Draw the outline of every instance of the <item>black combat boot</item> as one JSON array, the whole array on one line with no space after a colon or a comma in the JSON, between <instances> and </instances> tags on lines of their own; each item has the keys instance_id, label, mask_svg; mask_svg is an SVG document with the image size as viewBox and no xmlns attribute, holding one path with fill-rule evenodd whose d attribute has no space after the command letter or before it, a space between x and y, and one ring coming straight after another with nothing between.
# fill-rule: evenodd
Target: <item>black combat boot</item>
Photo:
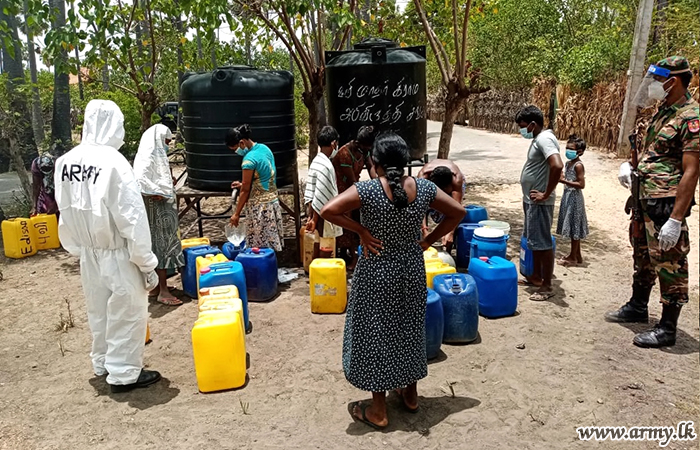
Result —
<instances>
[{"instance_id":1,"label":"black combat boot","mask_svg":"<svg viewBox=\"0 0 700 450\"><path fill-rule=\"evenodd\" d=\"M676 344L676 338L677 322L683 305L675 304L668 305L664 304L661 318L658 324L650 330L636 335L633 340L634 344L640 347L647 348L656 348L672 346Z\"/></svg>"},{"instance_id":2,"label":"black combat boot","mask_svg":"<svg viewBox=\"0 0 700 450\"><path fill-rule=\"evenodd\" d=\"M635 283L633 286L633 293L630 301L617 310L605 313L605 320L609 322L620 323L648 323L648 309L647 307L652 287L644 287Z\"/></svg>"}]
</instances>

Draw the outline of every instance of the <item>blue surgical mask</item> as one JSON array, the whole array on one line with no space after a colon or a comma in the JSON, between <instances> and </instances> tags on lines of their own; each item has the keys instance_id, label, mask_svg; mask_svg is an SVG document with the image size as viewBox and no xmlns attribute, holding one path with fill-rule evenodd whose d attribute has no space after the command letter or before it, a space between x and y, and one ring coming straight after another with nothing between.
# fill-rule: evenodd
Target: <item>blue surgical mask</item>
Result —
<instances>
[{"instance_id":1,"label":"blue surgical mask","mask_svg":"<svg viewBox=\"0 0 700 450\"><path fill-rule=\"evenodd\" d=\"M575 159L578 155L577 151L575 150L573 150L567 149L565 155L566 153L566 157L568 160L572 160Z\"/></svg>"},{"instance_id":2,"label":"blue surgical mask","mask_svg":"<svg viewBox=\"0 0 700 450\"><path fill-rule=\"evenodd\" d=\"M244 157L252 150L248 148L244 148L242 149L240 148L236 150L236 154L237 154L242 157Z\"/></svg>"},{"instance_id":3,"label":"blue surgical mask","mask_svg":"<svg viewBox=\"0 0 700 450\"><path fill-rule=\"evenodd\" d=\"M520 134L521 134L523 138L530 139L534 138L533 137L533 132L531 132L527 131L527 127L523 127L525 128L520 128Z\"/></svg>"}]
</instances>

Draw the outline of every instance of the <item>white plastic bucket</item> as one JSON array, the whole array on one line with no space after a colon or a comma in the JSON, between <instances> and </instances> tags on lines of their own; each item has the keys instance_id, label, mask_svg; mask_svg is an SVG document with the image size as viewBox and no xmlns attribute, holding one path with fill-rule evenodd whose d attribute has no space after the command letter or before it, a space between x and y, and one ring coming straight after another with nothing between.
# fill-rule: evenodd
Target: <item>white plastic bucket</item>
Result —
<instances>
[{"instance_id":1,"label":"white plastic bucket","mask_svg":"<svg viewBox=\"0 0 700 450\"><path fill-rule=\"evenodd\" d=\"M510 234L510 225L506 222L494 220L485 220L478 222L482 227L491 228L503 231L503 234L507 236Z\"/></svg>"}]
</instances>

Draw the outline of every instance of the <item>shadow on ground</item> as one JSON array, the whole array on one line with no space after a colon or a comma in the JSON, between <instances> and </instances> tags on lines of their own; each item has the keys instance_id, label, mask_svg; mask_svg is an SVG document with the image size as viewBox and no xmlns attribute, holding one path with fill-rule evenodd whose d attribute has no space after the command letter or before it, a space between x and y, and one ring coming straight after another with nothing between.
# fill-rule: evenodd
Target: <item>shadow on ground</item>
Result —
<instances>
[{"instance_id":1,"label":"shadow on ground","mask_svg":"<svg viewBox=\"0 0 700 450\"><path fill-rule=\"evenodd\" d=\"M399 431L416 432L424 436L429 435L431 428L437 425L453 414L479 406L481 402L479 400L467 397L451 397L447 396L435 397L428 397L418 396L418 402L421 409L416 413L410 413L405 410L402 404L402 400L393 392L387 400L388 413L390 422L388 427L380 431L385 433ZM350 435L358 436L377 431L365 424L353 421L347 428L346 433ZM351 417L347 419L352 421Z\"/></svg>"}]
</instances>

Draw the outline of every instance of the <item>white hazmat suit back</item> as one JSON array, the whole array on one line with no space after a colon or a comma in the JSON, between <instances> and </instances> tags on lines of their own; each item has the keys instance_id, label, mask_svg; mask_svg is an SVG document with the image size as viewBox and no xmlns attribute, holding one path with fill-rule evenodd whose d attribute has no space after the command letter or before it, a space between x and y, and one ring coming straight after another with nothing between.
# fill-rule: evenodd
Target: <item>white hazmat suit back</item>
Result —
<instances>
[{"instance_id":1,"label":"white hazmat suit back","mask_svg":"<svg viewBox=\"0 0 700 450\"><path fill-rule=\"evenodd\" d=\"M88 320L93 336L91 357L95 374L102 375L108 373L107 382L113 386L136 383L142 368L147 321L147 294L143 274L151 272L157 266L157 259L151 250L151 240L147 217L139 185L128 162L118 151L123 143L124 135L123 115L115 103L104 100L92 100L86 107L82 143L57 160L54 175L56 200L60 211L59 236L63 247L73 255L80 256L81 278L87 306Z\"/></svg>"}]
</instances>

